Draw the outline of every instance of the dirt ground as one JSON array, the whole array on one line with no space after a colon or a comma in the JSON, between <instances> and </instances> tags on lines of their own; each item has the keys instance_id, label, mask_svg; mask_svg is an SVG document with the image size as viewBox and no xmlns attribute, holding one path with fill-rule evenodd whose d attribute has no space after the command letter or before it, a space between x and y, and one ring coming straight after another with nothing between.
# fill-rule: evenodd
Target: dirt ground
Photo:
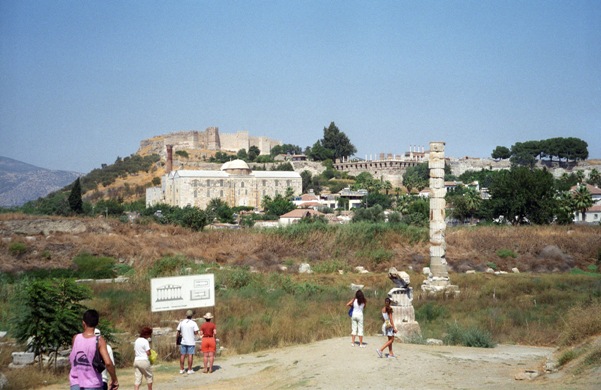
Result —
<instances>
[{"instance_id":1,"label":"dirt ground","mask_svg":"<svg viewBox=\"0 0 601 390\"><path fill-rule=\"evenodd\" d=\"M433 389L543 389L547 390L564 389L601 389L601 375L575 376L561 372L544 375L533 380L515 380L516 375L532 369L541 372L547 359L555 349L529 346L501 345L491 349L448 346L437 346L395 343L393 348L397 358L379 358L375 350L385 341L383 336L365 337L366 348L351 347L350 338L337 338L307 344L243 355L224 355L216 359L213 374L202 374L202 360L196 355L194 363L195 375L179 374L177 362L160 363L155 366L155 377L154 390L189 389L356 389ZM133 372L122 368L118 373L122 389L133 388ZM144 383L140 388L147 390Z\"/></svg>"}]
</instances>

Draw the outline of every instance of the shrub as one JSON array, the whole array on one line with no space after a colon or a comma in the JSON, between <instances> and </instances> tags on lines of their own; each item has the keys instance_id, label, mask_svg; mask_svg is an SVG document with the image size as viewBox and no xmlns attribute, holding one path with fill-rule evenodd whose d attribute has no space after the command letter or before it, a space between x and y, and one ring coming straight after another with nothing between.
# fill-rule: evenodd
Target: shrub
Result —
<instances>
[{"instance_id":1,"label":"shrub","mask_svg":"<svg viewBox=\"0 0 601 390\"><path fill-rule=\"evenodd\" d=\"M86 253L81 253L73 259L73 263L77 266L77 275L82 278L95 278L99 279L115 277L116 273L114 268L116 261L110 257L99 257Z\"/></svg>"},{"instance_id":2,"label":"shrub","mask_svg":"<svg viewBox=\"0 0 601 390\"><path fill-rule=\"evenodd\" d=\"M191 267L192 262L185 257L180 255L164 257L155 262L152 267L148 271L148 276L151 278L169 276L177 276L185 274L185 268Z\"/></svg>"},{"instance_id":3,"label":"shrub","mask_svg":"<svg viewBox=\"0 0 601 390\"><path fill-rule=\"evenodd\" d=\"M558 361L559 366L562 366L568 363L573 360L578 356L575 350L571 349L564 352L559 356Z\"/></svg>"},{"instance_id":4,"label":"shrub","mask_svg":"<svg viewBox=\"0 0 601 390\"><path fill-rule=\"evenodd\" d=\"M596 302L591 304L582 304L574 307L569 310L566 316L565 325L563 330L560 335L560 345L574 345L594 335L601 333L601 302Z\"/></svg>"},{"instance_id":5,"label":"shrub","mask_svg":"<svg viewBox=\"0 0 601 390\"><path fill-rule=\"evenodd\" d=\"M471 347L493 348L495 344L490 333L487 331L475 327L463 328L456 323L454 323L447 326L447 333L443 340L446 344L453 345L461 345Z\"/></svg>"},{"instance_id":6,"label":"shrub","mask_svg":"<svg viewBox=\"0 0 601 390\"><path fill-rule=\"evenodd\" d=\"M417 309L415 313L416 319L419 322L431 322L436 320L439 318L444 318L448 316L448 312L443 306L437 305L431 302L428 302L422 306Z\"/></svg>"},{"instance_id":7,"label":"shrub","mask_svg":"<svg viewBox=\"0 0 601 390\"><path fill-rule=\"evenodd\" d=\"M509 249L498 249L496 253L498 257L503 258L503 259L508 257L515 258L517 257L517 254L511 250Z\"/></svg>"},{"instance_id":8,"label":"shrub","mask_svg":"<svg viewBox=\"0 0 601 390\"><path fill-rule=\"evenodd\" d=\"M9 251L12 255L17 256L21 255L27 252L27 248L28 249L26 244L22 242L14 242L9 245Z\"/></svg>"},{"instance_id":9,"label":"shrub","mask_svg":"<svg viewBox=\"0 0 601 390\"><path fill-rule=\"evenodd\" d=\"M498 266L495 263L491 262L487 262L487 266L492 269L495 270L497 270Z\"/></svg>"}]
</instances>

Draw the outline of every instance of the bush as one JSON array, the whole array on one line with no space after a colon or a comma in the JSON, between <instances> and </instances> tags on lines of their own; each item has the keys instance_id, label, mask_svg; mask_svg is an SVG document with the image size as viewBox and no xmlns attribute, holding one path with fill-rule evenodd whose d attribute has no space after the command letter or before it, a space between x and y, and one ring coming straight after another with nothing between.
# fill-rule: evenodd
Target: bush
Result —
<instances>
[{"instance_id":1,"label":"bush","mask_svg":"<svg viewBox=\"0 0 601 390\"><path fill-rule=\"evenodd\" d=\"M443 340L447 345L460 345L470 347L492 348L496 345L492 339L491 334L487 331L475 327L463 328L456 323L454 323L447 326L447 333Z\"/></svg>"},{"instance_id":2,"label":"bush","mask_svg":"<svg viewBox=\"0 0 601 390\"><path fill-rule=\"evenodd\" d=\"M192 266L192 262L185 257L180 255L164 257L155 262L152 267L148 271L148 276L152 278L170 276L179 276L185 273L185 269Z\"/></svg>"},{"instance_id":3,"label":"bush","mask_svg":"<svg viewBox=\"0 0 601 390\"><path fill-rule=\"evenodd\" d=\"M110 257L99 257L86 253L81 253L74 258L73 261L77 268L77 275L81 278L101 279L108 278L114 278L116 274L114 266L115 266L116 260Z\"/></svg>"},{"instance_id":4,"label":"bush","mask_svg":"<svg viewBox=\"0 0 601 390\"><path fill-rule=\"evenodd\" d=\"M505 258L509 257L516 258L517 256L517 254L511 250L507 249L498 249L496 253L499 257L504 259Z\"/></svg>"},{"instance_id":5,"label":"bush","mask_svg":"<svg viewBox=\"0 0 601 390\"><path fill-rule=\"evenodd\" d=\"M28 249L26 244L22 242L14 242L9 245L9 252L14 256L18 256L23 254L27 252L27 248Z\"/></svg>"},{"instance_id":6,"label":"bush","mask_svg":"<svg viewBox=\"0 0 601 390\"><path fill-rule=\"evenodd\" d=\"M417 309L415 313L416 320L419 322L432 322L440 318L444 318L448 316L448 311L442 306L437 305L431 302L429 302Z\"/></svg>"},{"instance_id":7,"label":"bush","mask_svg":"<svg viewBox=\"0 0 601 390\"><path fill-rule=\"evenodd\" d=\"M589 337L594 336L601 333L601 302L597 302L590 304L581 304L570 309L567 314L564 328L560 335L560 345L566 346L577 344L585 340Z\"/></svg>"}]
</instances>

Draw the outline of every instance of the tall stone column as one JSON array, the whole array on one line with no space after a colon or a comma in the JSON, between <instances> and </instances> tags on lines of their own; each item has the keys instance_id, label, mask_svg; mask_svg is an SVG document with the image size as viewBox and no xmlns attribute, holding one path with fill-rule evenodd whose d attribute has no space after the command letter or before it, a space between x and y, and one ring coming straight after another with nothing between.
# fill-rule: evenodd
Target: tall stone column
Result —
<instances>
[{"instance_id":1,"label":"tall stone column","mask_svg":"<svg viewBox=\"0 0 601 390\"><path fill-rule=\"evenodd\" d=\"M437 292L451 289L458 293L458 286L451 286L448 274L446 256L446 245L445 236L446 224L445 220L446 214L446 203L445 198L446 192L444 182L444 171L445 163L444 152L445 142L430 142L429 166L430 180L429 179L430 193L429 235L430 241L430 266L428 276L422 285L422 290L429 292Z\"/></svg>"}]
</instances>

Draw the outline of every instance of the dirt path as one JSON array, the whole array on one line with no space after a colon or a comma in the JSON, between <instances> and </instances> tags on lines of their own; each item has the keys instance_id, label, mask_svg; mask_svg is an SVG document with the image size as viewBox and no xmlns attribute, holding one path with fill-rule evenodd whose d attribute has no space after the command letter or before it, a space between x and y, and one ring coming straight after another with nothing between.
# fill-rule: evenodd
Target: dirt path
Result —
<instances>
[{"instance_id":1,"label":"dirt path","mask_svg":"<svg viewBox=\"0 0 601 390\"><path fill-rule=\"evenodd\" d=\"M304 345L266 351L253 354L218 357L214 373L205 375L199 371L192 375L179 375L177 364L163 364L155 367L156 379L153 390L190 389L298 389L308 388L317 389L491 389L580 389L601 388L601 378L590 378L587 383L577 382L561 374L555 374L534 380L516 381L515 375L529 369L540 371L546 360L554 350L550 348L502 345L492 349L405 344L395 343L394 350L398 358L379 358L374 350L384 342L384 337L366 337L367 348L351 347L349 338L337 338ZM133 381L133 376L121 369L120 376L123 388L129 388ZM200 370L203 362L197 356L194 369Z\"/></svg>"}]
</instances>

